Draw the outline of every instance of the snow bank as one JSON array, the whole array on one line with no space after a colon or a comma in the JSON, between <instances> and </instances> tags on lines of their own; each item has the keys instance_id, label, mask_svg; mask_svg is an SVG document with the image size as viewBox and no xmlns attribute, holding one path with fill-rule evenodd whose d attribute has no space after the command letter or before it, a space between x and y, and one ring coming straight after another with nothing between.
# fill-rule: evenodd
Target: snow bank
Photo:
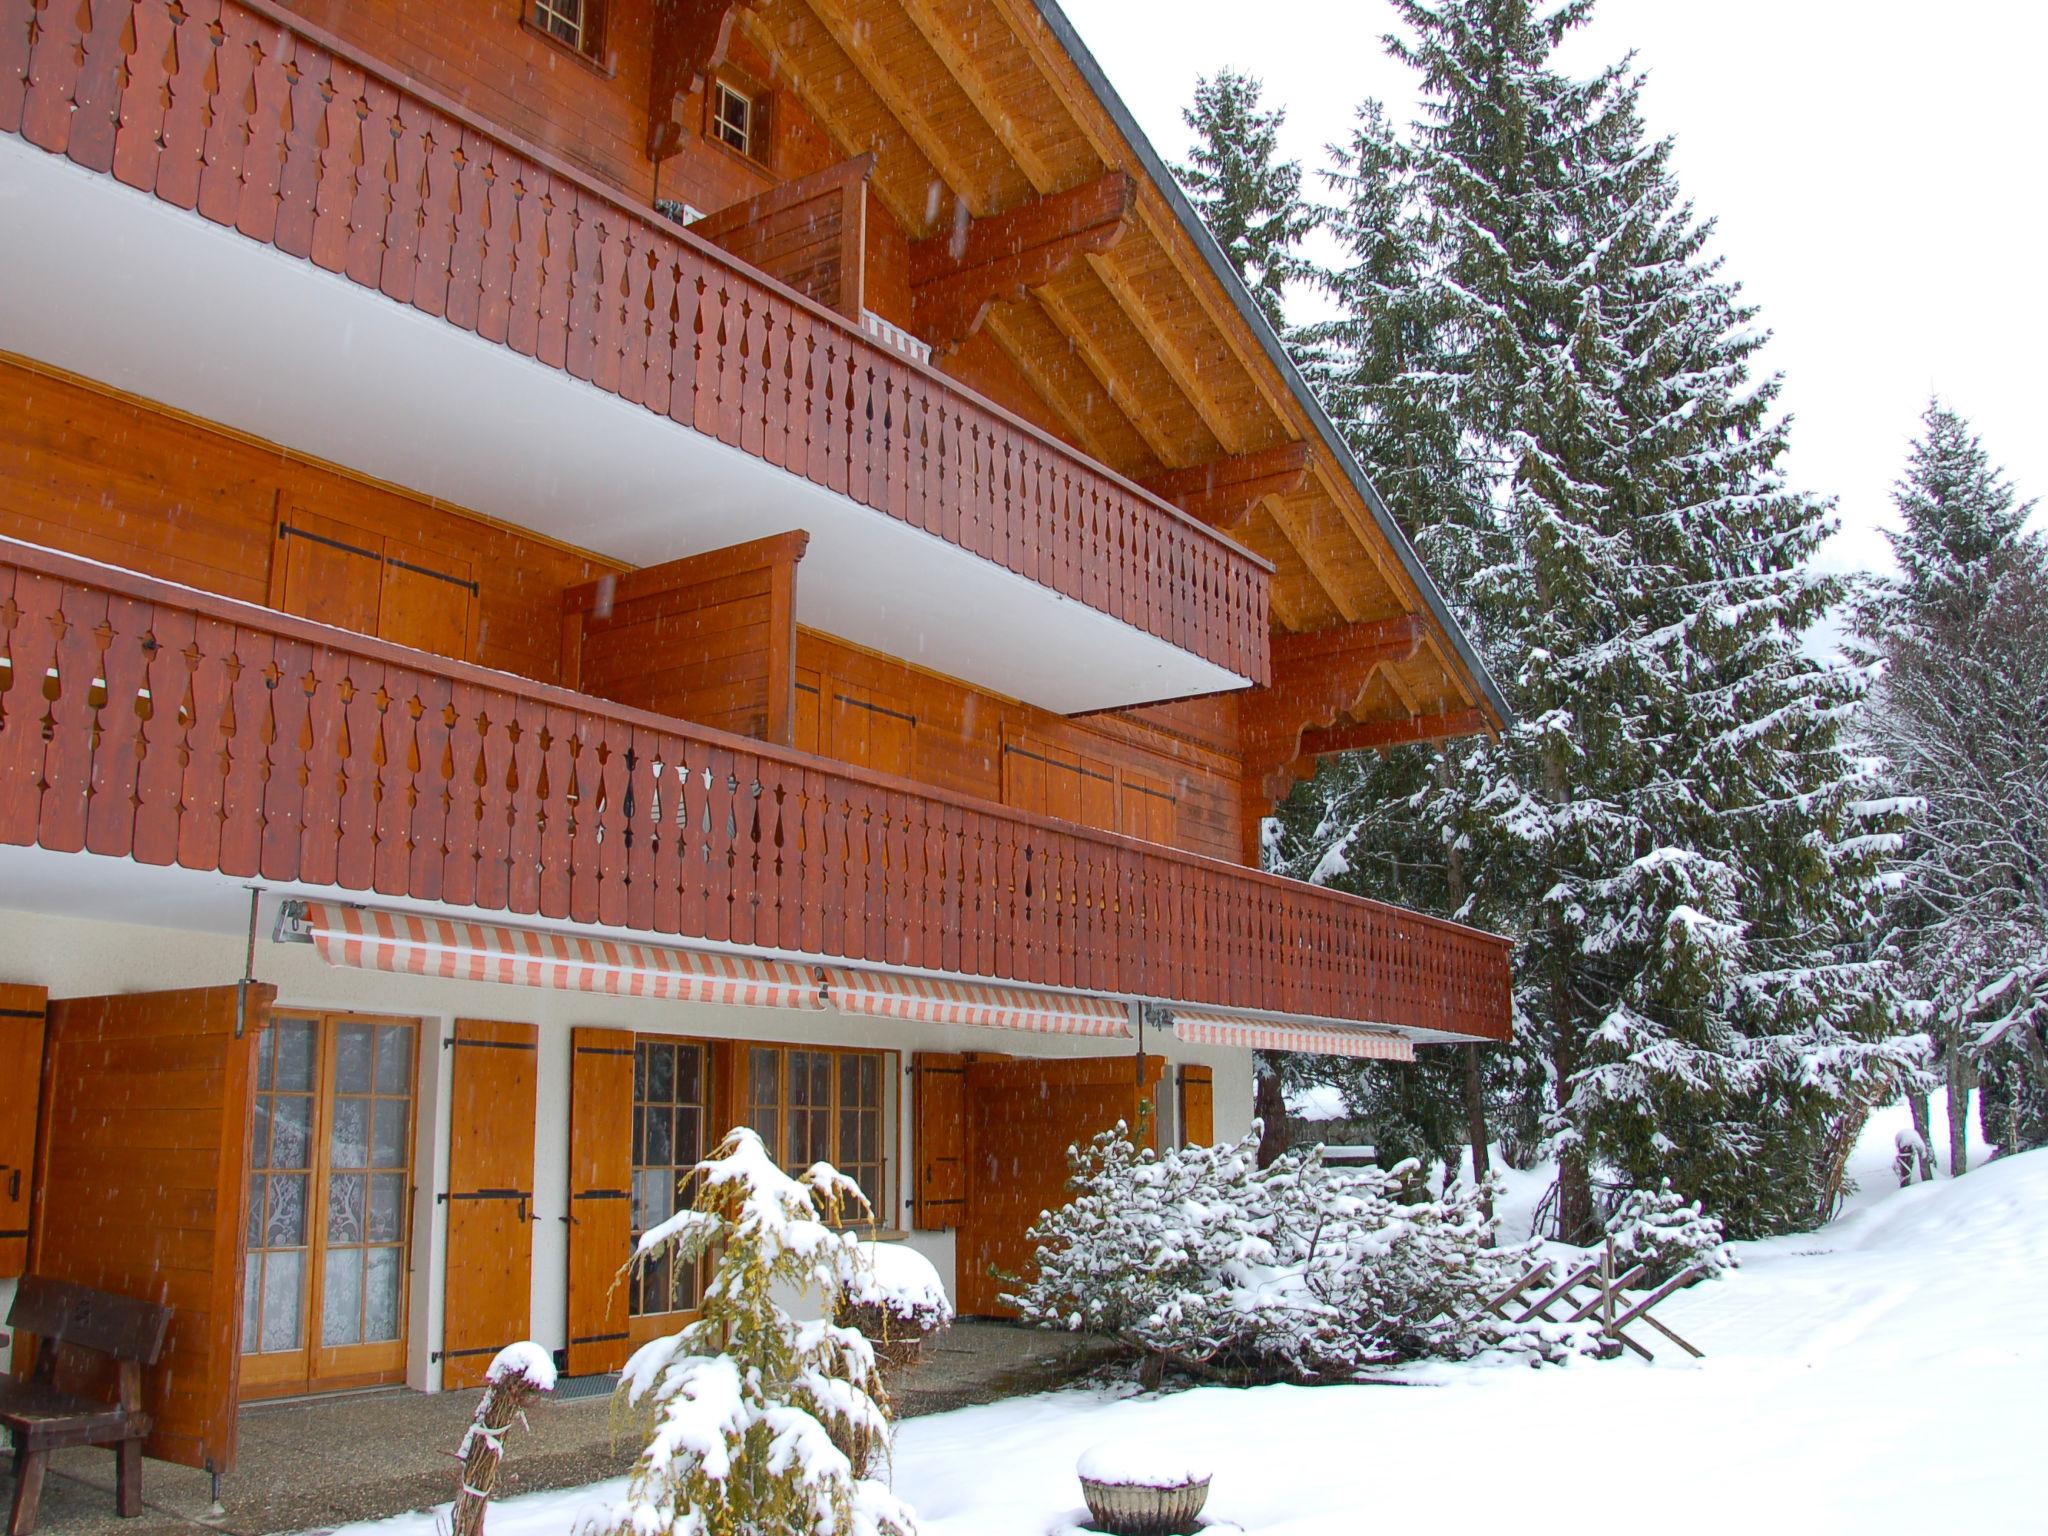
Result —
<instances>
[{"instance_id":1,"label":"snow bank","mask_svg":"<svg viewBox=\"0 0 2048 1536\"><path fill-rule=\"evenodd\" d=\"M1083 1454L1077 1464L1077 1476L1086 1481L1122 1487L1141 1488L1174 1488L1211 1479L1211 1473L1206 1463L1183 1449L1152 1442L1127 1440L1100 1443Z\"/></svg>"}]
</instances>

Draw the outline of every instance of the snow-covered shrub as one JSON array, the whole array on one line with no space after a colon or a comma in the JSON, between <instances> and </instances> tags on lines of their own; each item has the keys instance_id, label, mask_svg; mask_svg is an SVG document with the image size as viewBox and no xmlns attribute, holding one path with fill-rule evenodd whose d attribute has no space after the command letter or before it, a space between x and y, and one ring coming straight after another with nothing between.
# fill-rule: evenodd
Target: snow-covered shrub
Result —
<instances>
[{"instance_id":1,"label":"snow-covered shrub","mask_svg":"<svg viewBox=\"0 0 2048 1536\"><path fill-rule=\"evenodd\" d=\"M775 1297L806 1293L834 1311L865 1268L858 1238L833 1226L846 1210L865 1211L866 1203L855 1183L822 1162L795 1179L779 1170L754 1132L741 1127L695 1169L695 1203L641 1236L633 1263L643 1265L664 1252L678 1265L717 1255L697 1322L637 1350L621 1375L620 1399L651 1420L649 1438L606 1528L615 1536L739 1536L743 1533L802 1532L807 1536L916 1536L915 1518L873 1474L887 1453L888 1421L873 1350L862 1334L831 1322L796 1322Z\"/></svg>"},{"instance_id":2,"label":"snow-covered shrub","mask_svg":"<svg viewBox=\"0 0 2048 1536\"><path fill-rule=\"evenodd\" d=\"M1199 1376L1236 1381L1338 1381L1395 1361L1428 1356L1464 1358L1495 1348L1550 1359L1585 1346L1590 1329L1508 1324L1484 1306L1527 1267L1527 1249L1493 1250L1481 1190L1455 1189L1440 1199L1414 1200L1414 1164L1336 1171L1316 1151L1290 1153L1264 1170L1257 1167L1258 1131L1231 1146L1182 1148L1162 1155L1136 1148L1120 1128L1072 1152L1074 1199L1036 1225L1037 1275L1008 1300L1039 1325L1110 1337L1145 1359L1152 1375L1170 1366Z\"/></svg>"},{"instance_id":3,"label":"snow-covered shrub","mask_svg":"<svg viewBox=\"0 0 2048 1536\"><path fill-rule=\"evenodd\" d=\"M1668 1178L1656 1191L1633 1190L1619 1203L1608 1225L1619 1273L1641 1264L1646 1268L1638 1286L1652 1289L1697 1264L1709 1278L1737 1266L1721 1223L1696 1201L1688 1201L1674 1191Z\"/></svg>"},{"instance_id":4,"label":"snow-covered shrub","mask_svg":"<svg viewBox=\"0 0 2048 1536\"><path fill-rule=\"evenodd\" d=\"M903 1369L917 1363L932 1341L949 1330L955 1314L937 1270L925 1256L902 1243L867 1242L861 1245L862 1263L842 1293L834 1319L842 1326L856 1330L869 1340L884 1366Z\"/></svg>"}]
</instances>

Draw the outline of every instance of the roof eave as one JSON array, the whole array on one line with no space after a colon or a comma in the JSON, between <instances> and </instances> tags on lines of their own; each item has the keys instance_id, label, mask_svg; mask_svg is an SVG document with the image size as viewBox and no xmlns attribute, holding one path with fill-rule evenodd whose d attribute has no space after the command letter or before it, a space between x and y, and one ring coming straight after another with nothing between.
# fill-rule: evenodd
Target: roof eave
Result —
<instances>
[{"instance_id":1,"label":"roof eave","mask_svg":"<svg viewBox=\"0 0 2048 1536\"><path fill-rule=\"evenodd\" d=\"M1191 202L1056 0L1034 0L1038 13L1106 111L1211 271L1311 422L1327 450L1359 494L1379 530L1499 723L1506 727L1514 718L1511 708L1408 539Z\"/></svg>"}]
</instances>

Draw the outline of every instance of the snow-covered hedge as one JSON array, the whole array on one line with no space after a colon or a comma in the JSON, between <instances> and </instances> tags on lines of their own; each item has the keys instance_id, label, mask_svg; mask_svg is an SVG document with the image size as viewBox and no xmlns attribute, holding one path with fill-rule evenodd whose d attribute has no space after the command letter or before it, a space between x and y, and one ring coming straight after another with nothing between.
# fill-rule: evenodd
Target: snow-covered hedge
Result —
<instances>
[{"instance_id":1,"label":"snow-covered hedge","mask_svg":"<svg viewBox=\"0 0 2048 1536\"><path fill-rule=\"evenodd\" d=\"M1548 1360L1590 1347L1590 1328L1507 1324L1484 1305L1528 1267L1528 1249L1491 1250L1481 1191L1460 1190L1412 1204L1414 1164L1340 1171L1325 1166L1318 1151L1288 1154L1263 1171L1257 1165L1258 1129L1232 1146L1183 1148L1158 1156L1134 1146L1121 1127L1072 1152L1074 1199L1036 1225L1037 1274L1008 1300L1039 1325L1116 1338L1156 1369L1172 1366L1199 1376L1236 1381L1338 1381L1399 1360L1505 1351Z\"/></svg>"},{"instance_id":2,"label":"snow-covered hedge","mask_svg":"<svg viewBox=\"0 0 2048 1536\"><path fill-rule=\"evenodd\" d=\"M1735 1267L1733 1252L1727 1245L1722 1224L1696 1201L1688 1201L1674 1191L1668 1178L1657 1191L1631 1190L1608 1220L1608 1232L1614 1244L1617 1269L1623 1273L1640 1263L1646 1267L1639 1286L1651 1289L1696 1264L1710 1277Z\"/></svg>"}]
</instances>

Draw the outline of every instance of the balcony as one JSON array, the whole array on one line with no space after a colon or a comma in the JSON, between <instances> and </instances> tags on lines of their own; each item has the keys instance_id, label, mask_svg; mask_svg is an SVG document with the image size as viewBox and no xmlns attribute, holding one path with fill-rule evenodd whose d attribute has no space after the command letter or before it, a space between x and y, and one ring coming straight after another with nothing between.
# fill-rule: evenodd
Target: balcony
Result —
<instances>
[{"instance_id":1,"label":"balcony","mask_svg":"<svg viewBox=\"0 0 2048 1536\"><path fill-rule=\"evenodd\" d=\"M1178 1003L1398 1026L1430 1036L1508 1038L1507 941L1407 911L937 791L378 641L13 541L0 540L0 844L103 855L124 881L142 864L266 886L676 936L700 944Z\"/></svg>"},{"instance_id":2,"label":"balcony","mask_svg":"<svg viewBox=\"0 0 2048 1536\"><path fill-rule=\"evenodd\" d=\"M264 0L226 0L199 10L159 0L48 7L0 1L0 346L357 470L643 566L797 527L813 536L799 618L808 625L1058 712L1074 713L1264 683L1268 676L1267 565L1231 541L849 321L468 113L395 77Z\"/></svg>"}]
</instances>

